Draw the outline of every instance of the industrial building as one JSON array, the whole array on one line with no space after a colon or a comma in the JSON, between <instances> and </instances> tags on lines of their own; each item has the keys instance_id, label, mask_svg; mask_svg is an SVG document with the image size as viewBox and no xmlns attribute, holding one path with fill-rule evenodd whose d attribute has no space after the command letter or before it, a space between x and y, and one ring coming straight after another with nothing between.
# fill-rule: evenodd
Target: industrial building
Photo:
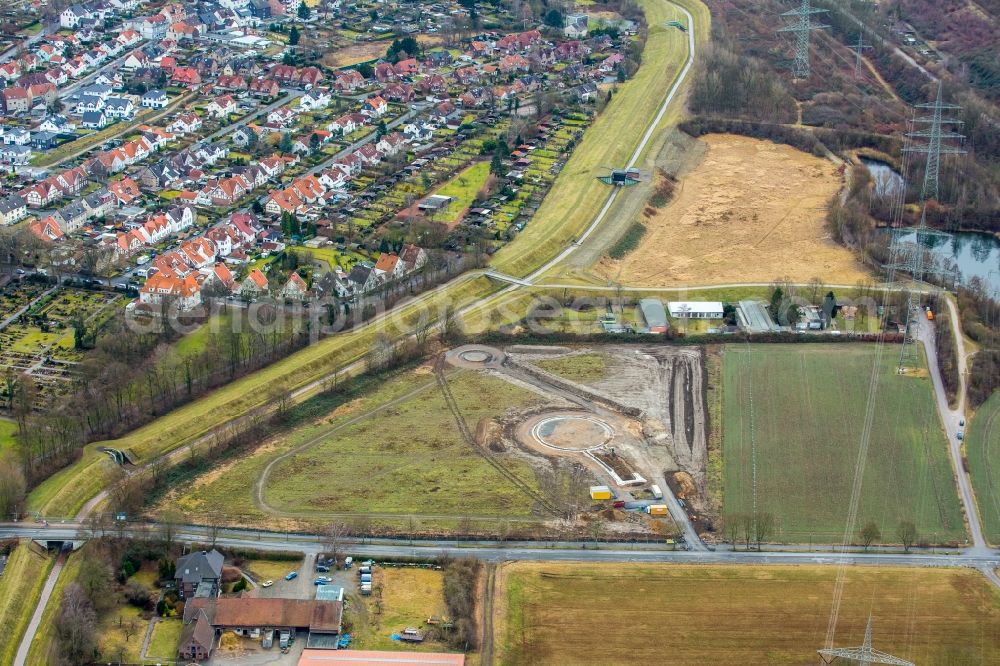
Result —
<instances>
[{"instance_id":1,"label":"industrial building","mask_svg":"<svg viewBox=\"0 0 1000 666\"><path fill-rule=\"evenodd\" d=\"M724 316L724 310L722 302L696 301L677 301L668 303L668 307L671 317L682 319L722 319Z\"/></svg>"},{"instance_id":2,"label":"industrial building","mask_svg":"<svg viewBox=\"0 0 1000 666\"><path fill-rule=\"evenodd\" d=\"M740 327L744 330L750 333L765 333L778 331L779 327L774 323L769 314L765 303L758 301L744 300L739 302L737 309L737 314Z\"/></svg>"}]
</instances>

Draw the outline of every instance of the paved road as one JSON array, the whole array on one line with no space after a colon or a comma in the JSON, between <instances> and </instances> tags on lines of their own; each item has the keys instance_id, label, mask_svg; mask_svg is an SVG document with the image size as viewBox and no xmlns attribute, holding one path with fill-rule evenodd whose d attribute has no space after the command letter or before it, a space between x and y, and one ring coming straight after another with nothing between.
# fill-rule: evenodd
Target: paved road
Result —
<instances>
[{"instance_id":1,"label":"paved road","mask_svg":"<svg viewBox=\"0 0 1000 666\"><path fill-rule=\"evenodd\" d=\"M949 309L949 316L959 364L959 393L954 410L949 406L938 364L935 342L934 326L923 317L918 315L916 335L924 345L939 412L949 444L949 449L962 503L973 543L974 549L987 550L986 544L970 479L964 468L961 449L962 443L957 434L965 429L959 424L964 422L966 401L966 356L958 312L951 298L944 297Z\"/></svg>"},{"instance_id":2,"label":"paved road","mask_svg":"<svg viewBox=\"0 0 1000 666\"><path fill-rule=\"evenodd\" d=\"M658 545L555 543L524 542L501 544L491 542L415 541L404 539L346 540L343 551L360 556L434 558L443 555L474 558L490 562L514 560L535 561L642 562L700 563L709 564L808 564L831 565L837 564L922 567L964 567L980 569L1000 567L1000 553L994 550L966 549L954 554L915 552L909 554L880 552L826 553L795 551L749 551L711 550L699 551L668 550ZM216 545L271 551L291 550L313 555L323 551L322 536L317 534L261 532L249 530L222 529L216 537ZM0 524L0 538L69 539L86 539L90 533L78 524L57 525L17 524ZM209 539L210 527L186 526L178 529L176 539L186 543L204 543ZM149 533L137 529L136 535Z\"/></svg>"},{"instance_id":3,"label":"paved road","mask_svg":"<svg viewBox=\"0 0 1000 666\"><path fill-rule=\"evenodd\" d=\"M65 555L60 555L45 582L37 605L17 651L14 662L14 666L24 666L32 643L42 618L45 609L48 604L58 578L66 559Z\"/></svg>"}]
</instances>

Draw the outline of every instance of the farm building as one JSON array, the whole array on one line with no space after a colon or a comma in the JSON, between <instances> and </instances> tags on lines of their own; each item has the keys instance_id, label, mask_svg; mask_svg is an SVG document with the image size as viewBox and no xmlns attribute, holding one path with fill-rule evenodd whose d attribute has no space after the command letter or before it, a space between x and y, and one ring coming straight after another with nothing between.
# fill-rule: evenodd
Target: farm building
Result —
<instances>
[{"instance_id":1,"label":"farm building","mask_svg":"<svg viewBox=\"0 0 1000 666\"><path fill-rule=\"evenodd\" d=\"M671 317L677 318L696 319L721 319L724 315L722 302L694 301L680 301L678 302L669 302L668 307Z\"/></svg>"},{"instance_id":2,"label":"farm building","mask_svg":"<svg viewBox=\"0 0 1000 666\"><path fill-rule=\"evenodd\" d=\"M780 329L773 321L770 316L764 303L759 301L744 300L739 302L737 309L737 313L740 327L744 330L751 333L763 333L776 331Z\"/></svg>"},{"instance_id":3,"label":"farm building","mask_svg":"<svg viewBox=\"0 0 1000 666\"><path fill-rule=\"evenodd\" d=\"M425 653L406 651L339 650L333 652L305 649L298 662L298 666L336 666L340 665L361 666L420 666L421 664L439 666L465 666L465 655L460 653Z\"/></svg>"},{"instance_id":4,"label":"farm building","mask_svg":"<svg viewBox=\"0 0 1000 666\"><path fill-rule=\"evenodd\" d=\"M639 306L646 328L646 332L653 333L665 333L668 329L668 324L665 310L662 303L656 299L643 299L639 301Z\"/></svg>"}]
</instances>

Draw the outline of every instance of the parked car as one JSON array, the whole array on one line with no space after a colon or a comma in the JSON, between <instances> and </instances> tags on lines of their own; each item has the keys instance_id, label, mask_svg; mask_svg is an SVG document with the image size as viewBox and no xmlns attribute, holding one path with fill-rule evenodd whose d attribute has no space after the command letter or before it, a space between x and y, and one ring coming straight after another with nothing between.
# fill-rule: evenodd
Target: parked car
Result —
<instances>
[{"instance_id":1,"label":"parked car","mask_svg":"<svg viewBox=\"0 0 1000 666\"><path fill-rule=\"evenodd\" d=\"M962 441L964 439L964 435L962 431L958 431L957 435L957 439L960 441Z\"/></svg>"},{"instance_id":2,"label":"parked car","mask_svg":"<svg viewBox=\"0 0 1000 666\"><path fill-rule=\"evenodd\" d=\"M322 576L315 579L314 584L318 586L328 584L326 583L332 582L332 578L327 576Z\"/></svg>"},{"instance_id":3,"label":"parked car","mask_svg":"<svg viewBox=\"0 0 1000 666\"><path fill-rule=\"evenodd\" d=\"M266 580L262 582L262 587L266 588L272 586L274 582L272 581L274 580Z\"/></svg>"},{"instance_id":4,"label":"parked car","mask_svg":"<svg viewBox=\"0 0 1000 666\"><path fill-rule=\"evenodd\" d=\"M330 569L327 565L319 564L315 567L317 572L325 573L330 571Z\"/></svg>"},{"instance_id":5,"label":"parked car","mask_svg":"<svg viewBox=\"0 0 1000 666\"><path fill-rule=\"evenodd\" d=\"M297 573L296 571L290 571L285 577L285 581L290 581L296 578L298 574Z\"/></svg>"}]
</instances>

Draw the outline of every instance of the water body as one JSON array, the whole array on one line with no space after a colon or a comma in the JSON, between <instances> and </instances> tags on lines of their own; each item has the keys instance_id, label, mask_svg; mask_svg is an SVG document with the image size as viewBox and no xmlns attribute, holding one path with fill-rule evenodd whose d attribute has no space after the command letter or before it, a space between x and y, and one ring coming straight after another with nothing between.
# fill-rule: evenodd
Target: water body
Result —
<instances>
[{"instance_id":1,"label":"water body","mask_svg":"<svg viewBox=\"0 0 1000 666\"><path fill-rule=\"evenodd\" d=\"M955 232L948 238L924 238L923 245L930 249L941 265L957 267L961 283L968 285L973 278L979 278L988 291L1000 290L1000 239L991 234L971 232ZM885 196L899 193L905 186L903 179L891 166L883 162L866 158L860 159L873 177L876 196ZM915 233L904 233L899 236L902 241L914 242L916 237Z\"/></svg>"},{"instance_id":2,"label":"water body","mask_svg":"<svg viewBox=\"0 0 1000 666\"><path fill-rule=\"evenodd\" d=\"M1000 240L990 234L970 232L956 232L948 238L924 238L922 244L929 249L942 265L951 265L959 270L959 279L962 284L969 284L972 279L977 277L981 280L988 291L1000 290ZM901 240L912 242L916 241L916 233L908 232L899 235Z\"/></svg>"},{"instance_id":3,"label":"water body","mask_svg":"<svg viewBox=\"0 0 1000 666\"><path fill-rule=\"evenodd\" d=\"M902 176L889 165L880 161L861 157L861 161L871 175L874 182L874 195L881 197L886 197L895 196L904 190L905 186Z\"/></svg>"}]
</instances>

